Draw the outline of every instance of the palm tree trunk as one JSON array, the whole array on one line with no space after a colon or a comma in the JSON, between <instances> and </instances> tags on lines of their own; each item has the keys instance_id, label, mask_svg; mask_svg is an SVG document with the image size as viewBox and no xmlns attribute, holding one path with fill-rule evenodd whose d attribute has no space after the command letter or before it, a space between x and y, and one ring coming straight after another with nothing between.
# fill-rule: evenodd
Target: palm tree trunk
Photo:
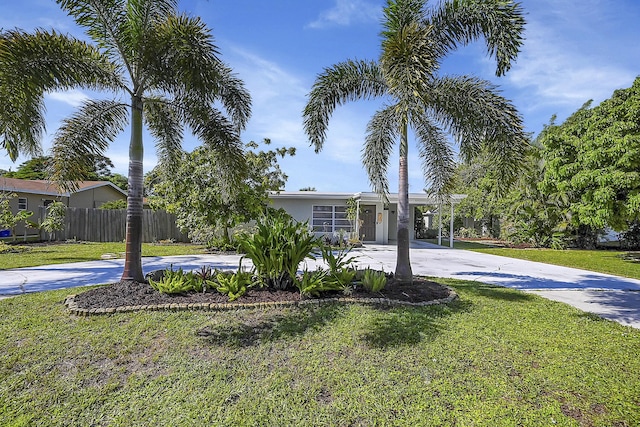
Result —
<instances>
[{"instance_id":1,"label":"palm tree trunk","mask_svg":"<svg viewBox=\"0 0 640 427\"><path fill-rule=\"evenodd\" d=\"M142 112L143 104L140 96L132 95L131 124L131 136L129 152L129 170L128 185L125 260L124 269L121 280L131 280L140 282L144 281L141 256L142 240L143 204L143 152L142 129Z\"/></svg>"},{"instance_id":2,"label":"palm tree trunk","mask_svg":"<svg viewBox=\"0 0 640 427\"><path fill-rule=\"evenodd\" d=\"M396 280L400 283L411 283L413 275L410 262L409 249L409 220L410 216L409 207L408 180L408 126L406 120L402 127L402 131L400 144L399 167L399 181L397 218L397 256L395 276Z\"/></svg>"}]
</instances>

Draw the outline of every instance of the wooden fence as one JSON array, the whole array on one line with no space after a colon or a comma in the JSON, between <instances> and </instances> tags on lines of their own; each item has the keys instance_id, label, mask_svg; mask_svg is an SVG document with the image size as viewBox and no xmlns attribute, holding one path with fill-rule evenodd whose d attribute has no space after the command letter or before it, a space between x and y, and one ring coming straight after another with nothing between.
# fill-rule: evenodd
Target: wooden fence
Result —
<instances>
[{"instance_id":1,"label":"wooden fence","mask_svg":"<svg viewBox=\"0 0 640 427\"><path fill-rule=\"evenodd\" d=\"M81 208L67 208L66 212L64 229L53 234L56 240L65 240L72 239L96 242L116 242L125 240L126 224L126 209L120 209L116 210ZM187 234L181 233L176 224L176 215L161 211L154 211L146 209L143 212L143 242L154 242L169 239L180 242L188 241ZM43 238L48 239L48 234L43 232Z\"/></svg>"}]
</instances>

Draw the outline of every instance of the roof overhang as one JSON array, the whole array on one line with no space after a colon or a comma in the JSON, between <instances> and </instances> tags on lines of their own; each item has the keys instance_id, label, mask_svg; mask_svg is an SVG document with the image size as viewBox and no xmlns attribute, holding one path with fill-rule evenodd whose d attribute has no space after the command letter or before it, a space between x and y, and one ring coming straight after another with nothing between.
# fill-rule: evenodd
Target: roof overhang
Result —
<instances>
[{"instance_id":1,"label":"roof overhang","mask_svg":"<svg viewBox=\"0 0 640 427\"><path fill-rule=\"evenodd\" d=\"M344 192L328 192L306 191L282 191L280 192L273 192L268 196L272 199L292 199L303 200L314 199L337 200L345 200L352 198L361 202L370 203L379 203L383 202L382 196L377 193L371 192L348 193ZM412 205L436 205L440 203L437 197L428 195L425 193L409 193L409 203ZM451 203L456 204L468 196L464 194L453 194L441 201L444 203ZM394 204L398 203L398 193L390 193L388 196L388 202Z\"/></svg>"}]
</instances>

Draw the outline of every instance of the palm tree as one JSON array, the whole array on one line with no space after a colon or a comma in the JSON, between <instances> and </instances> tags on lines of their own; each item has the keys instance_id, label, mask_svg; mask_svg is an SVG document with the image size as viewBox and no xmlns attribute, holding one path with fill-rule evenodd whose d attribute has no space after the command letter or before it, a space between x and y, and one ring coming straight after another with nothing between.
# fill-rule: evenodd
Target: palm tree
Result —
<instances>
[{"instance_id":1,"label":"palm tree","mask_svg":"<svg viewBox=\"0 0 640 427\"><path fill-rule=\"evenodd\" d=\"M472 76L439 76L438 71L443 59L456 48L482 38L486 42L488 54L496 58L498 77L506 72L519 51L524 23L520 4L503 0L450 0L427 10L427 0L388 0L384 12L381 53L378 61L348 60L325 69L316 79L303 114L305 131L317 153L323 148L329 119L336 106L352 100L385 97L386 103L372 118L368 124L362 156L364 165L373 189L385 197L389 193L386 175L393 146L399 141L399 180L396 278L405 282L412 280L409 252L408 149L409 127L414 131L425 179L433 191L442 196L450 192L454 171L454 151L447 136L451 135L460 148L460 156L468 161L483 148L487 148L503 182L507 183L513 178L528 142L523 132L521 118L511 103L499 95L491 83Z\"/></svg>"},{"instance_id":2,"label":"palm tree","mask_svg":"<svg viewBox=\"0 0 640 427\"><path fill-rule=\"evenodd\" d=\"M126 238L126 257L122 280L144 281L141 262L143 183L143 126L147 127L155 141L159 162L168 167L174 166L180 157L183 134L186 126L205 145L217 150L230 164L230 170L243 166L243 150L239 135L250 115L250 97L243 84L221 60L209 29L200 19L179 14L176 0L57 0L58 4L85 30L91 43L53 31L37 30L31 34L16 30L0 33L0 144L14 161L19 154L34 155L41 153L40 140L45 131L44 110L44 93L79 88L108 92L107 100L88 100L70 117L66 119L56 133L53 142L53 179L71 187L74 181L83 179L96 154L102 154L111 142L130 124L129 175Z\"/></svg>"}]
</instances>

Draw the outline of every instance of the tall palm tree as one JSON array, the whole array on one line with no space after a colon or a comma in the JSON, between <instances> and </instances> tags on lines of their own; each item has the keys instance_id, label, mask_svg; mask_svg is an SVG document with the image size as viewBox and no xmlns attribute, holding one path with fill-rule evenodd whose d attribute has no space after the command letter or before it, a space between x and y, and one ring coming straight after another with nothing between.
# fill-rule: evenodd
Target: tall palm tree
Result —
<instances>
[{"instance_id":1,"label":"tall palm tree","mask_svg":"<svg viewBox=\"0 0 640 427\"><path fill-rule=\"evenodd\" d=\"M438 71L443 59L456 48L482 38L486 44L488 54L497 60L497 76L504 75L517 55L522 41L524 22L520 5L509 0L449 0L427 10L427 0L388 0L384 12L381 53L378 61L348 60L325 69L316 79L303 114L305 131L317 153L321 150L326 137L328 122L336 106L352 100L385 97L386 103L368 123L362 157L373 190L385 196L389 193L386 175L393 146L399 141L399 174L396 278L406 282L412 280L409 252L408 145L409 127L414 131L425 179L432 189L440 195L449 194L454 173L454 150L447 136L451 135L460 148L461 158L469 160L484 147L488 148L494 164L505 182L509 182L516 173L518 162L528 145L520 116L510 102L499 95L491 83L472 76L439 76Z\"/></svg>"},{"instance_id":2,"label":"tall palm tree","mask_svg":"<svg viewBox=\"0 0 640 427\"><path fill-rule=\"evenodd\" d=\"M44 93L79 88L107 92L109 99L87 101L70 117L64 120L53 140L53 178L71 188L74 182L83 178L96 154L102 154L121 132L130 125L129 168L125 263L122 280L144 281L141 262L143 187L143 126L147 127L154 139L160 163L170 167L179 159L185 126L206 145L218 151L231 165L230 169L243 166L243 150L239 135L250 115L250 97L243 84L221 60L210 31L200 19L179 14L176 0L57 0L58 4L85 30L91 43L58 32L39 29L32 33L13 30L0 33L0 144L14 161L20 154L31 155L41 153L40 142L45 129L44 110Z\"/></svg>"}]
</instances>

